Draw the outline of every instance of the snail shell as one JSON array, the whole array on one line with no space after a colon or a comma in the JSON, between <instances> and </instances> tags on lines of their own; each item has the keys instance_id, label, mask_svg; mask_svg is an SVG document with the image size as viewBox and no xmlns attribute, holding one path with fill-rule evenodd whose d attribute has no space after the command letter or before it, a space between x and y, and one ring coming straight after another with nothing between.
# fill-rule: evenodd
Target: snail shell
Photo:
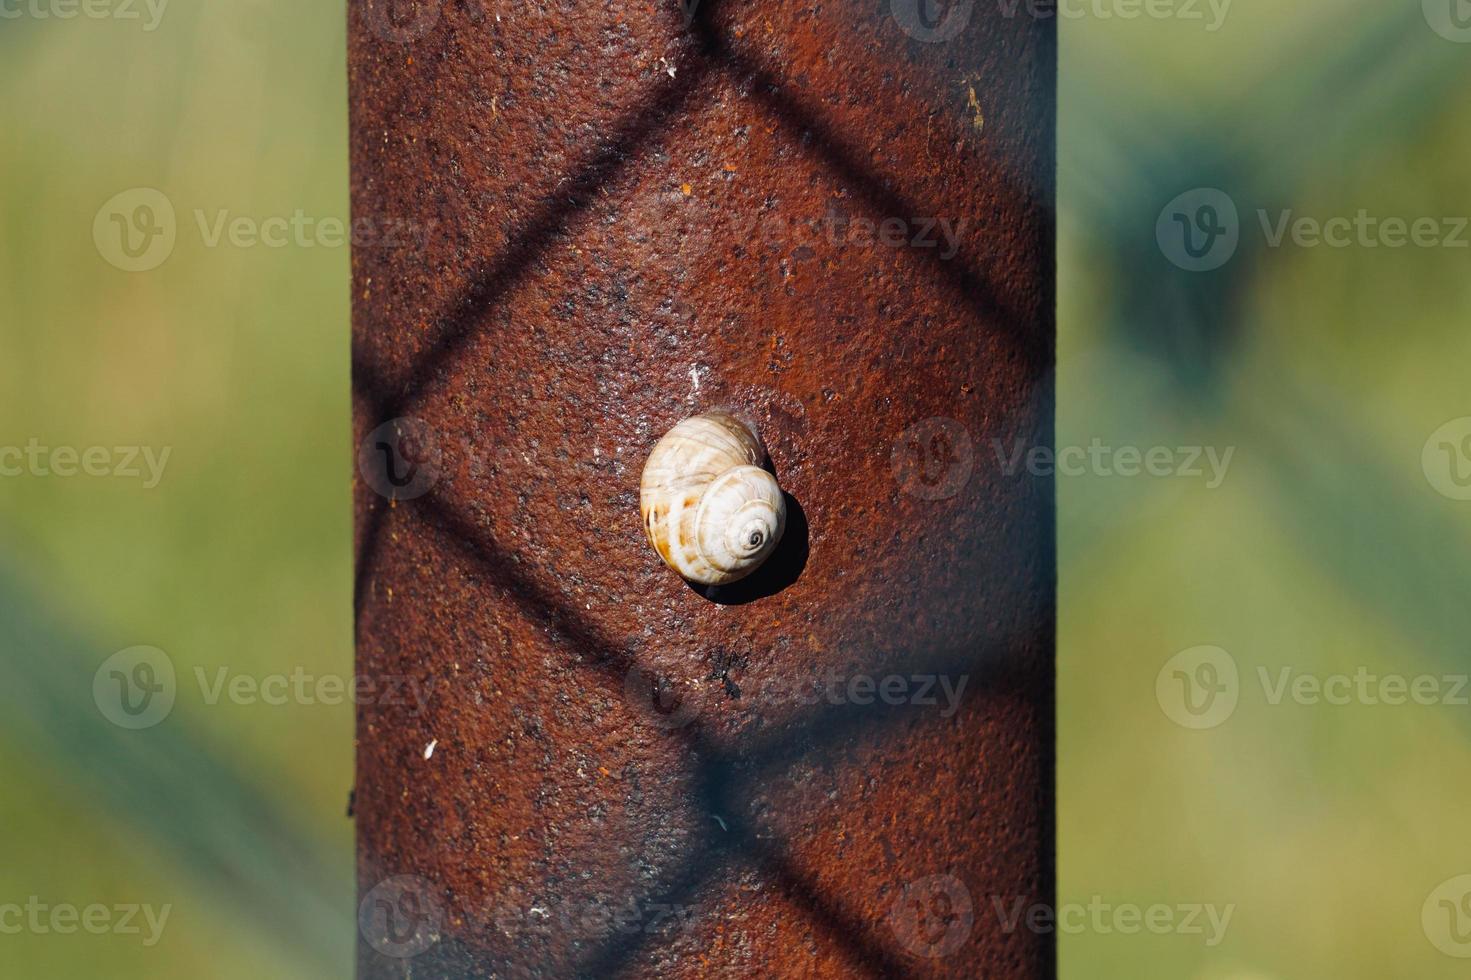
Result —
<instances>
[{"instance_id":1,"label":"snail shell","mask_svg":"<svg viewBox=\"0 0 1471 980\"><path fill-rule=\"evenodd\" d=\"M767 454L753 429L729 413L717 410L679 421L655 446L642 471L640 509L650 542L667 565L692 582L708 585L728 584L749 575L771 555L784 532L786 515L785 498L774 477L761 467Z\"/></svg>"}]
</instances>

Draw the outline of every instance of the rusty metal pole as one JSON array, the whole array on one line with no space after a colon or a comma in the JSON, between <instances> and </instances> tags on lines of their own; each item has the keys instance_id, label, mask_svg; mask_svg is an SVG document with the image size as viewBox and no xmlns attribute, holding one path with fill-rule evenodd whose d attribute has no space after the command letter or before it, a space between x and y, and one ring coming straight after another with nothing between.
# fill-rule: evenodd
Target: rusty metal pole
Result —
<instances>
[{"instance_id":1,"label":"rusty metal pole","mask_svg":"<svg viewBox=\"0 0 1471 980\"><path fill-rule=\"evenodd\" d=\"M354 366L359 696L356 788L362 977L1050 977L1056 972L1052 938L1031 910L1053 901L1053 677L1055 574L1052 486L1028 451L1052 442L1055 28L1005 4L680 2L524 5L482 0L352 0L350 49L354 231ZM789 501L790 523L779 553L750 580L710 592L684 585L646 544L638 508L639 471L652 444L678 419L722 405L755 421Z\"/></svg>"}]
</instances>

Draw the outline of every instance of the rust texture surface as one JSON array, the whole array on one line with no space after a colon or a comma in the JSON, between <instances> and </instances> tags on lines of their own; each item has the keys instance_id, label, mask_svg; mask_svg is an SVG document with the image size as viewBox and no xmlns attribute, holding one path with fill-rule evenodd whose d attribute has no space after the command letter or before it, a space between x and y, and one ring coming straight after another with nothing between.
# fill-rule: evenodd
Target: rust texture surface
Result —
<instances>
[{"instance_id":1,"label":"rust texture surface","mask_svg":"<svg viewBox=\"0 0 1471 980\"><path fill-rule=\"evenodd\" d=\"M354 0L349 4L353 203L358 672L366 679L358 711L356 792L361 977L1050 977L1054 941L1015 910L1052 901L1054 542L1052 483L1017 466L1016 448L1051 444L1054 346L1054 24L989 4L891 2L511 3L494 0ZM755 421L789 501L790 525L778 555L749 581L711 592L686 586L647 545L638 510L639 471L653 443L680 418L723 405Z\"/></svg>"}]
</instances>

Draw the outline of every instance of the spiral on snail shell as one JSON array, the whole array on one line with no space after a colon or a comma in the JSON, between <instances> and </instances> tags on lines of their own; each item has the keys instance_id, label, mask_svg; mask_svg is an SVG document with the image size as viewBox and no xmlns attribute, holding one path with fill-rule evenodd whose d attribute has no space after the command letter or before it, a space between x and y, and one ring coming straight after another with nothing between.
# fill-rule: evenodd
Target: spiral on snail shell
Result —
<instances>
[{"instance_id":1,"label":"spiral on snail shell","mask_svg":"<svg viewBox=\"0 0 1471 980\"><path fill-rule=\"evenodd\" d=\"M715 410L679 421L654 447L641 474L640 510L650 542L666 564L690 581L705 585L721 585L744 578L759 567L775 549L785 529L786 513L785 498L774 477L761 467L767 454L752 427L728 412Z\"/></svg>"}]
</instances>

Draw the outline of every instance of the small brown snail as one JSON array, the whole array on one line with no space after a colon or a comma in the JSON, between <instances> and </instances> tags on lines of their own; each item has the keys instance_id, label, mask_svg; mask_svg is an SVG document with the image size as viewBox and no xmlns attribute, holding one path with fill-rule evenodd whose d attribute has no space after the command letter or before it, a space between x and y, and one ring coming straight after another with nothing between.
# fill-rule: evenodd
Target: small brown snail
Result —
<instances>
[{"instance_id":1,"label":"small brown snail","mask_svg":"<svg viewBox=\"0 0 1471 980\"><path fill-rule=\"evenodd\" d=\"M644 467L641 480L640 509L649 540L666 564L692 583L719 585L739 580L757 569L774 551L785 529L786 508L783 494L773 476L761 467L767 455L753 428L726 411L716 410L679 421L654 447Z\"/></svg>"}]
</instances>

